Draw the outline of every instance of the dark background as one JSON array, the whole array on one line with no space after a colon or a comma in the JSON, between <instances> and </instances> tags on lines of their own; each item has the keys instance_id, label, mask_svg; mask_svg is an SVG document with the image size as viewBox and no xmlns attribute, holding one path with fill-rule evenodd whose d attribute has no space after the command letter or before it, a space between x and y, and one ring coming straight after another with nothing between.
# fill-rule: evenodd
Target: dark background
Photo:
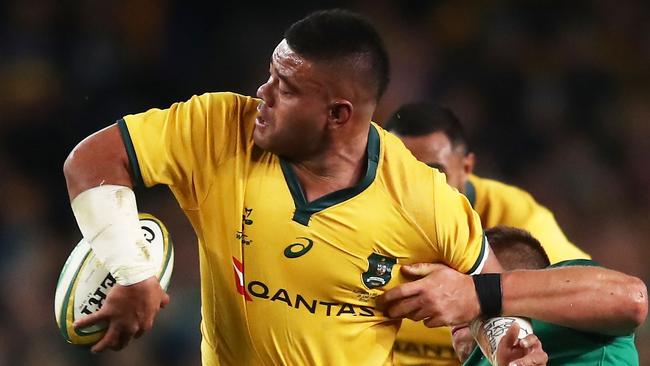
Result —
<instances>
[{"instance_id":1,"label":"dark background","mask_svg":"<svg viewBox=\"0 0 650 366\"><path fill-rule=\"evenodd\" d=\"M650 235L650 55L650 2L641 0L551 1L351 1L201 3L153 0L88 1L4 0L0 4L0 277L0 365L199 365L199 313L196 244L193 232L166 188L138 192L140 208L160 216L170 228L176 247L176 267L170 290L173 304L160 315L154 330L122 352L91 356L86 350L65 344L56 327L53 312L54 287L63 262L80 237L69 207L61 166L67 154L81 139L126 114L168 105L208 91L233 91L254 96L257 86L267 78L268 61L285 28L314 9L341 6L360 11L372 19L384 37L392 58L392 81L374 119L381 124L401 103L429 98L453 109L467 126L478 153L477 173L523 186L553 211L569 237L598 261L613 268L650 280L647 242ZM641 364L650 363L648 325L638 329Z\"/></svg>"}]
</instances>

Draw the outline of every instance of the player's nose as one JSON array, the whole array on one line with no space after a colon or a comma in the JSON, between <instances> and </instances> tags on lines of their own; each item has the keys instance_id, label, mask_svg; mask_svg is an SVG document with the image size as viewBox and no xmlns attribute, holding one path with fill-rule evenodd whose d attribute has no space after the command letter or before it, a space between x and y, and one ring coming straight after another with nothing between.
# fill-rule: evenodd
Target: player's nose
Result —
<instances>
[{"instance_id":1,"label":"player's nose","mask_svg":"<svg viewBox=\"0 0 650 366\"><path fill-rule=\"evenodd\" d=\"M271 80L270 81L270 77L266 82L259 86L256 93L257 97L263 100L265 104L267 104L270 108L272 101L271 95L269 92L269 88Z\"/></svg>"}]
</instances>

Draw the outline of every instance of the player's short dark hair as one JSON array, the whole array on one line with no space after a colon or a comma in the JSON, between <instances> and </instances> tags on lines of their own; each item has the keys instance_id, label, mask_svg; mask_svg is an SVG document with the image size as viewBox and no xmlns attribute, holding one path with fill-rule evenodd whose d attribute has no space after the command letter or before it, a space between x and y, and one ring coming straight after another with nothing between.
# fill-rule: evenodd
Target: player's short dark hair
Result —
<instances>
[{"instance_id":1,"label":"player's short dark hair","mask_svg":"<svg viewBox=\"0 0 650 366\"><path fill-rule=\"evenodd\" d=\"M384 124L384 128L399 135L406 136L420 136L438 132L444 133L449 139L454 148L462 147L467 154L471 151L470 144L464 129L456 115L449 109L430 102L416 102L402 105Z\"/></svg>"},{"instance_id":2,"label":"player's short dark hair","mask_svg":"<svg viewBox=\"0 0 650 366\"><path fill-rule=\"evenodd\" d=\"M485 231L487 239L498 260L506 270L521 269L539 269L544 268L550 265L550 261L545 251L538 240L532 236L529 232L516 228L504 226L496 226Z\"/></svg>"},{"instance_id":3,"label":"player's short dark hair","mask_svg":"<svg viewBox=\"0 0 650 366\"><path fill-rule=\"evenodd\" d=\"M381 98L389 82L389 60L387 51L379 34L372 24L365 18L355 13L341 9L334 9L314 12L291 25L284 35L285 39L292 50L303 57L315 61L332 61L350 57L360 57L366 62L369 78L369 87L375 88L377 101Z\"/></svg>"}]
</instances>

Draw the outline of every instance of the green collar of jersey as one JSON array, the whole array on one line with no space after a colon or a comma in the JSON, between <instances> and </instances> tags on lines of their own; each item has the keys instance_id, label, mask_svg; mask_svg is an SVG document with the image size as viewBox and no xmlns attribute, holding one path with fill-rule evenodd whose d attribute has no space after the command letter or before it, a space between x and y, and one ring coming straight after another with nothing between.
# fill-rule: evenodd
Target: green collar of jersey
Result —
<instances>
[{"instance_id":1,"label":"green collar of jersey","mask_svg":"<svg viewBox=\"0 0 650 366\"><path fill-rule=\"evenodd\" d=\"M117 123L127 154L131 167L131 171L133 175L133 180L136 186L145 187L141 173L137 157L135 151L134 146L129 133L126 123L123 118L119 120L118 119Z\"/></svg>"},{"instance_id":2,"label":"green collar of jersey","mask_svg":"<svg viewBox=\"0 0 650 366\"><path fill-rule=\"evenodd\" d=\"M474 207L476 199L476 191L474 186L468 179L465 184L465 190L464 194L468 200L471 206Z\"/></svg>"},{"instance_id":3,"label":"green collar of jersey","mask_svg":"<svg viewBox=\"0 0 650 366\"><path fill-rule=\"evenodd\" d=\"M354 186L336 191L330 193L311 202L307 202L299 181L289 161L281 157L280 162L283 173L294 202L296 208L292 219L301 224L307 226L312 215L334 205L345 201L361 193L374 181L378 165L380 148L380 141L378 132L375 127L371 125L369 131L367 149L367 170L365 176Z\"/></svg>"}]
</instances>

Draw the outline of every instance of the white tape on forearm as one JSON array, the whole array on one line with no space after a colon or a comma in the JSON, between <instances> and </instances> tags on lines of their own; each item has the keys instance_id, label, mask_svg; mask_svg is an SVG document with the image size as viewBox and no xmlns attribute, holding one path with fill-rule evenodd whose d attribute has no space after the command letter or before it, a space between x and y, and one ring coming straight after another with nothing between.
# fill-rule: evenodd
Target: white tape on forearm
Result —
<instances>
[{"instance_id":1,"label":"white tape on forearm","mask_svg":"<svg viewBox=\"0 0 650 366\"><path fill-rule=\"evenodd\" d=\"M108 185L102 185L85 191L78 195L71 204L76 220L84 238L89 244L97 258L102 262L120 285L130 285L156 275L158 271L153 264L140 226L135 196L132 190L126 186Z\"/></svg>"},{"instance_id":2,"label":"white tape on forearm","mask_svg":"<svg viewBox=\"0 0 650 366\"><path fill-rule=\"evenodd\" d=\"M531 323L527 319L518 317L495 317L486 319L476 319L470 323L470 330L474 338L477 342L481 350L492 365L497 365L497 351L501 340L505 335L509 328L516 322L520 327L518 339L522 339L533 332Z\"/></svg>"}]
</instances>

